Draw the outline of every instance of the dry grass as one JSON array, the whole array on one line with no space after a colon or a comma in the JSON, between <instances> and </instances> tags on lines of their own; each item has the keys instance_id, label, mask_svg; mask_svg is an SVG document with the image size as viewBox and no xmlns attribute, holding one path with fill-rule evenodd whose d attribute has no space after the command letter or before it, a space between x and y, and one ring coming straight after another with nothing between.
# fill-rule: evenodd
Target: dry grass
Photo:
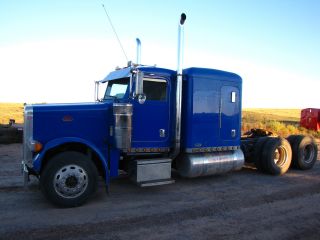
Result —
<instances>
[{"instance_id":1,"label":"dry grass","mask_svg":"<svg viewBox=\"0 0 320 240\"><path fill-rule=\"evenodd\" d=\"M8 124L9 120L11 119L15 119L16 121L16 123L23 123L23 108L24 108L23 104L17 103L0 103L0 124Z\"/></svg>"},{"instance_id":2,"label":"dry grass","mask_svg":"<svg viewBox=\"0 0 320 240\"><path fill-rule=\"evenodd\" d=\"M260 128L265 129L272 132L284 137L287 137L288 135L297 134L311 135L317 138L320 138L320 132L311 131L304 128L300 127L300 117L301 109L243 109L242 116L242 131L243 133L250 130L252 128Z\"/></svg>"},{"instance_id":3,"label":"dry grass","mask_svg":"<svg viewBox=\"0 0 320 240\"><path fill-rule=\"evenodd\" d=\"M273 109L263 108L265 109L260 108L252 109L253 108L249 108L247 109L243 109L243 113L253 113L258 114L266 118L274 120L284 121L288 121L299 122L300 120L301 109Z\"/></svg>"}]
</instances>

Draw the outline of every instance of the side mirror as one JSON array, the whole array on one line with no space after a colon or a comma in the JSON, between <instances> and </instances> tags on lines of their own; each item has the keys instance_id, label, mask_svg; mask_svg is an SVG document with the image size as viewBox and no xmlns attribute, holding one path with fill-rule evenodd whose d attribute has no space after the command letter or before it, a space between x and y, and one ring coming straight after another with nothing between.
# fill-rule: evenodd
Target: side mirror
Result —
<instances>
[{"instance_id":1,"label":"side mirror","mask_svg":"<svg viewBox=\"0 0 320 240\"><path fill-rule=\"evenodd\" d=\"M143 72L137 71L136 75L135 76L135 96L139 103L142 104L144 103L146 99L146 95L143 92Z\"/></svg>"},{"instance_id":2,"label":"side mirror","mask_svg":"<svg viewBox=\"0 0 320 240\"><path fill-rule=\"evenodd\" d=\"M135 95L138 95L143 94L143 72L139 71L138 70L135 76Z\"/></svg>"}]
</instances>

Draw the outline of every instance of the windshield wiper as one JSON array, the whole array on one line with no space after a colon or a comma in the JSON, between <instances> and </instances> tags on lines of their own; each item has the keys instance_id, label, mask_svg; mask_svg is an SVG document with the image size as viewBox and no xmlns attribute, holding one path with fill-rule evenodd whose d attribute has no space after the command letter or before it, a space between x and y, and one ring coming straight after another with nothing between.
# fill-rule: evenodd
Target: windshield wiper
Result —
<instances>
[{"instance_id":1,"label":"windshield wiper","mask_svg":"<svg viewBox=\"0 0 320 240\"><path fill-rule=\"evenodd\" d=\"M110 99L114 99L114 102L119 102L119 100L117 96L114 96L110 95L108 96L107 96L103 99L105 100Z\"/></svg>"}]
</instances>

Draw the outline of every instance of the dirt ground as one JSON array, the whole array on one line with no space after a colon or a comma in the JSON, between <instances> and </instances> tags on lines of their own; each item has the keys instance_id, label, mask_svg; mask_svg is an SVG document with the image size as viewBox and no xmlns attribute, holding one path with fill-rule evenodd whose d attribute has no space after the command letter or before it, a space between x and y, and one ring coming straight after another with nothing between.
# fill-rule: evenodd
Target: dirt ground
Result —
<instances>
[{"instance_id":1,"label":"dirt ground","mask_svg":"<svg viewBox=\"0 0 320 240\"><path fill-rule=\"evenodd\" d=\"M87 239L236 239L320 239L320 164L319 157L313 169L308 171L290 170L286 175L277 177L262 174L251 168L244 168L240 171L223 175L193 179L183 179L174 174L175 184L148 188L138 188L126 178L121 178L112 181L109 195L107 195L102 181L96 195L85 205L77 208L67 209L62 209L52 206L42 195L38 188L37 179L33 177L27 190L23 188L23 181L20 169L22 150L22 144L0 145L0 239Z\"/></svg>"}]
</instances>

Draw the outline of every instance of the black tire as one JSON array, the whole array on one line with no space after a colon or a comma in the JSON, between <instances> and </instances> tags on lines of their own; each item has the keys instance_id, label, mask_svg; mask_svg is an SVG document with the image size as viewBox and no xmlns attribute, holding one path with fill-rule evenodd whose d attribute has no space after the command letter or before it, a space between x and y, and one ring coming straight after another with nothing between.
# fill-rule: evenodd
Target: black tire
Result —
<instances>
[{"instance_id":1,"label":"black tire","mask_svg":"<svg viewBox=\"0 0 320 240\"><path fill-rule=\"evenodd\" d=\"M300 135L291 135L287 137L287 139L291 146L292 147L296 140Z\"/></svg>"},{"instance_id":2,"label":"black tire","mask_svg":"<svg viewBox=\"0 0 320 240\"><path fill-rule=\"evenodd\" d=\"M274 175L281 175L287 172L291 164L292 158L292 152L291 147L289 143L286 139L278 137L276 138L269 138L267 142L264 144L264 148L263 148L261 161L265 167L267 173Z\"/></svg>"},{"instance_id":3,"label":"black tire","mask_svg":"<svg viewBox=\"0 0 320 240\"><path fill-rule=\"evenodd\" d=\"M61 207L73 207L82 205L97 189L98 179L98 173L96 168L92 161L83 153L69 151L71 152L64 152L57 155L50 159L41 174L40 183L41 190L48 200L54 204Z\"/></svg>"},{"instance_id":4,"label":"black tire","mask_svg":"<svg viewBox=\"0 0 320 240\"><path fill-rule=\"evenodd\" d=\"M309 136L298 135L292 145L291 144L293 155L292 159L293 163L292 166L298 169L305 170L311 169L314 165L317 159L317 155L318 151L317 145L313 138Z\"/></svg>"},{"instance_id":5,"label":"black tire","mask_svg":"<svg viewBox=\"0 0 320 240\"><path fill-rule=\"evenodd\" d=\"M300 135L291 135L287 137L287 139L290 144L292 151L292 158L291 165L290 167L295 168L297 167L293 165L295 165L294 160L295 153L294 152L294 147L293 147L297 139Z\"/></svg>"},{"instance_id":6,"label":"black tire","mask_svg":"<svg viewBox=\"0 0 320 240\"><path fill-rule=\"evenodd\" d=\"M252 156L251 158L249 150L246 144L243 143L242 142L240 147L244 155L245 162L248 163L252 163L253 161Z\"/></svg>"},{"instance_id":7,"label":"black tire","mask_svg":"<svg viewBox=\"0 0 320 240\"><path fill-rule=\"evenodd\" d=\"M266 170L265 166L262 164L261 155L262 157L262 152L264 145L269 138L267 137L263 137L259 138L254 147L253 156L254 162L257 169L258 170L261 172L265 172Z\"/></svg>"}]
</instances>

